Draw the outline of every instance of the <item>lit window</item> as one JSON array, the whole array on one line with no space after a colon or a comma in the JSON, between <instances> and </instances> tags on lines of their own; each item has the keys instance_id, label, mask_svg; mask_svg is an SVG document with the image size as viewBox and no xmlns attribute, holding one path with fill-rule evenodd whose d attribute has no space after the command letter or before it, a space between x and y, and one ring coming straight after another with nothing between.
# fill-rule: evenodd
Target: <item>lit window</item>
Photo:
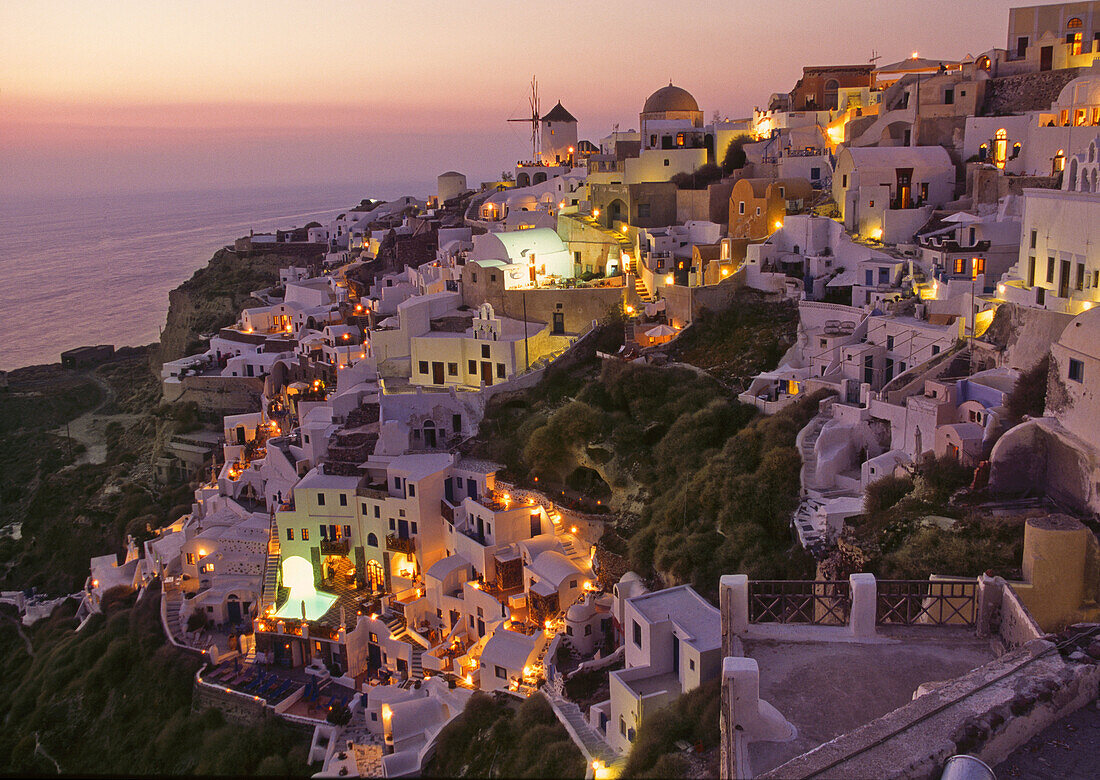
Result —
<instances>
[{"instance_id":1,"label":"lit window","mask_svg":"<svg viewBox=\"0 0 1100 780\"><path fill-rule=\"evenodd\" d=\"M286 528L286 537L288 541L294 541L294 532L293 528Z\"/></svg>"},{"instance_id":2,"label":"lit window","mask_svg":"<svg viewBox=\"0 0 1100 780\"><path fill-rule=\"evenodd\" d=\"M309 541L309 532L308 528L301 528L301 541Z\"/></svg>"}]
</instances>

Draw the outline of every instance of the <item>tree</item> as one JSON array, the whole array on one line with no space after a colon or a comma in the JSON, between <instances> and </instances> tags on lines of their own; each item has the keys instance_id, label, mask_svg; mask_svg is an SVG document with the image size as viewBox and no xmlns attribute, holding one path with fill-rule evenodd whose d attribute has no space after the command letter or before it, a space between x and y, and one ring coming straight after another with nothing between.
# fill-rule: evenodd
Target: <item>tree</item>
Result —
<instances>
[{"instance_id":1,"label":"tree","mask_svg":"<svg viewBox=\"0 0 1100 780\"><path fill-rule=\"evenodd\" d=\"M747 143L752 143L751 137L747 135L740 135L731 140L726 150L721 166L721 170L725 175L729 175L735 170L743 168L747 160L747 157L743 147Z\"/></svg>"},{"instance_id":2,"label":"tree","mask_svg":"<svg viewBox=\"0 0 1100 780\"><path fill-rule=\"evenodd\" d=\"M1032 367L1021 374L1012 390L1005 399L1005 406L1010 421L1017 422L1025 415L1032 417L1040 417L1044 414L1047 390L1047 381L1049 370L1050 358L1048 353Z\"/></svg>"}]
</instances>

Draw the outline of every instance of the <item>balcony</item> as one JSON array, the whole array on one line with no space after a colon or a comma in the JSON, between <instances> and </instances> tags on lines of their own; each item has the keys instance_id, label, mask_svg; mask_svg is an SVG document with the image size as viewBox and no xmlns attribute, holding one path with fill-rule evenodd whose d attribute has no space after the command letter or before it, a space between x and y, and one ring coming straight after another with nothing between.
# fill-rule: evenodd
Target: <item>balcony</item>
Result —
<instances>
[{"instance_id":1,"label":"balcony","mask_svg":"<svg viewBox=\"0 0 1100 780\"><path fill-rule=\"evenodd\" d=\"M334 540L322 539L320 542L320 551L322 555L330 555L347 556L349 552L350 546L348 539L342 539Z\"/></svg>"},{"instance_id":2,"label":"balcony","mask_svg":"<svg viewBox=\"0 0 1100 780\"><path fill-rule=\"evenodd\" d=\"M410 538L401 538L394 534L389 534L386 538L386 550L393 552L399 552L408 555L415 555L415 540Z\"/></svg>"}]
</instances>

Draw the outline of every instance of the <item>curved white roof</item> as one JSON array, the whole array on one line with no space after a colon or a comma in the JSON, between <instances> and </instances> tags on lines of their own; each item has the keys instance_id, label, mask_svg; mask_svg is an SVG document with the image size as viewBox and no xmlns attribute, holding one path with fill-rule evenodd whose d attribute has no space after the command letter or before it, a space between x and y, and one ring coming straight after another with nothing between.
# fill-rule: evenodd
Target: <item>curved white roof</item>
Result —
<instances>
[{"instance_id":1,"label":"curved white roof","mask_svg":"<svg viewBox=\"0 0 1100 780\"><path fill-rule=\"evenodd\" d=\"M584 575L584 571L572 561L560 552L551 550L540 553L528 567L542 580L551 583L556 587L560 587L561 583L570 578Z\"/></svg>"},{"instance_id":2,"label":"curved white roof","mask_svg":"<svg viewBox=\"0 0 1100 780\"><path fill-rule=\"evenodd\" d=\"M923 146L919 147L844 147L839 156L849 155L855 167L870 167L899 168L935 165L950 169L953 165L947 152L942 146Z\"/></svg>"},{"instance_id":3,"label":"curved white roof","mask_svg":"<svg viewBox=\"0 0 1100 780\"><path fill-rule=\"evenodd\" d=\"M1100 308L1093 308L1078 315L1069 323L1059 338L1058 345L1092 357L1100 357Z\"/></svg>"},{"instance_id":4,"label":"curved white roof","mask_svg":"<svg viewBox=\"0 0 1100 780\"><path fill-rule=\"evenodd\" d=\"M510 263L524 262L529 254L543 255L566 251L566 246L556 232L549 228L536 228L527 230L510 231L501 233L490 233L475 237L474 259L507 259Z\"/></svg>"},{"instance_id":5,"label":"curved white roof","mask_svg":"<svg viewBox=\"0 0 1100 780\"><path fill-rule=\"evenodd\" d=\"M494 632L485 645L480 658L486 669L491 673L493 665L498 665L510 670L522 670L529 662L536 650L536 638L527 636L511 630L501 628Z\"/></svg>"}]
</instances>

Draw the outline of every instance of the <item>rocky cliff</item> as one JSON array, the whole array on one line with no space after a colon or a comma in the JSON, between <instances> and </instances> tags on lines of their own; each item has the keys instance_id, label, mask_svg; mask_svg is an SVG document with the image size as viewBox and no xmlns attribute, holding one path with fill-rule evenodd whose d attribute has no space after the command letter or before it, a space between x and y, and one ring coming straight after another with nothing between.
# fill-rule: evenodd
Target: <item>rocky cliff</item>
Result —
<instances>
[{"instance_id":1,"label":"rocky cliff","mask_svg":"<svg viewBox=\"0 0 1100 780\"><path fill-rule=\"evenodd\" d=\"M158 372L161 364L206 349L197 341L202 334L210 334L236 321L241 310L249 305L250 292L277 284L279 268L306 263L310 259L282 253L240 254L223 248L214 254L207 266L197 271L191 278L169 293L169 310L159 346L152 359L153 369Z\"/></svg>"}]
</instances>

